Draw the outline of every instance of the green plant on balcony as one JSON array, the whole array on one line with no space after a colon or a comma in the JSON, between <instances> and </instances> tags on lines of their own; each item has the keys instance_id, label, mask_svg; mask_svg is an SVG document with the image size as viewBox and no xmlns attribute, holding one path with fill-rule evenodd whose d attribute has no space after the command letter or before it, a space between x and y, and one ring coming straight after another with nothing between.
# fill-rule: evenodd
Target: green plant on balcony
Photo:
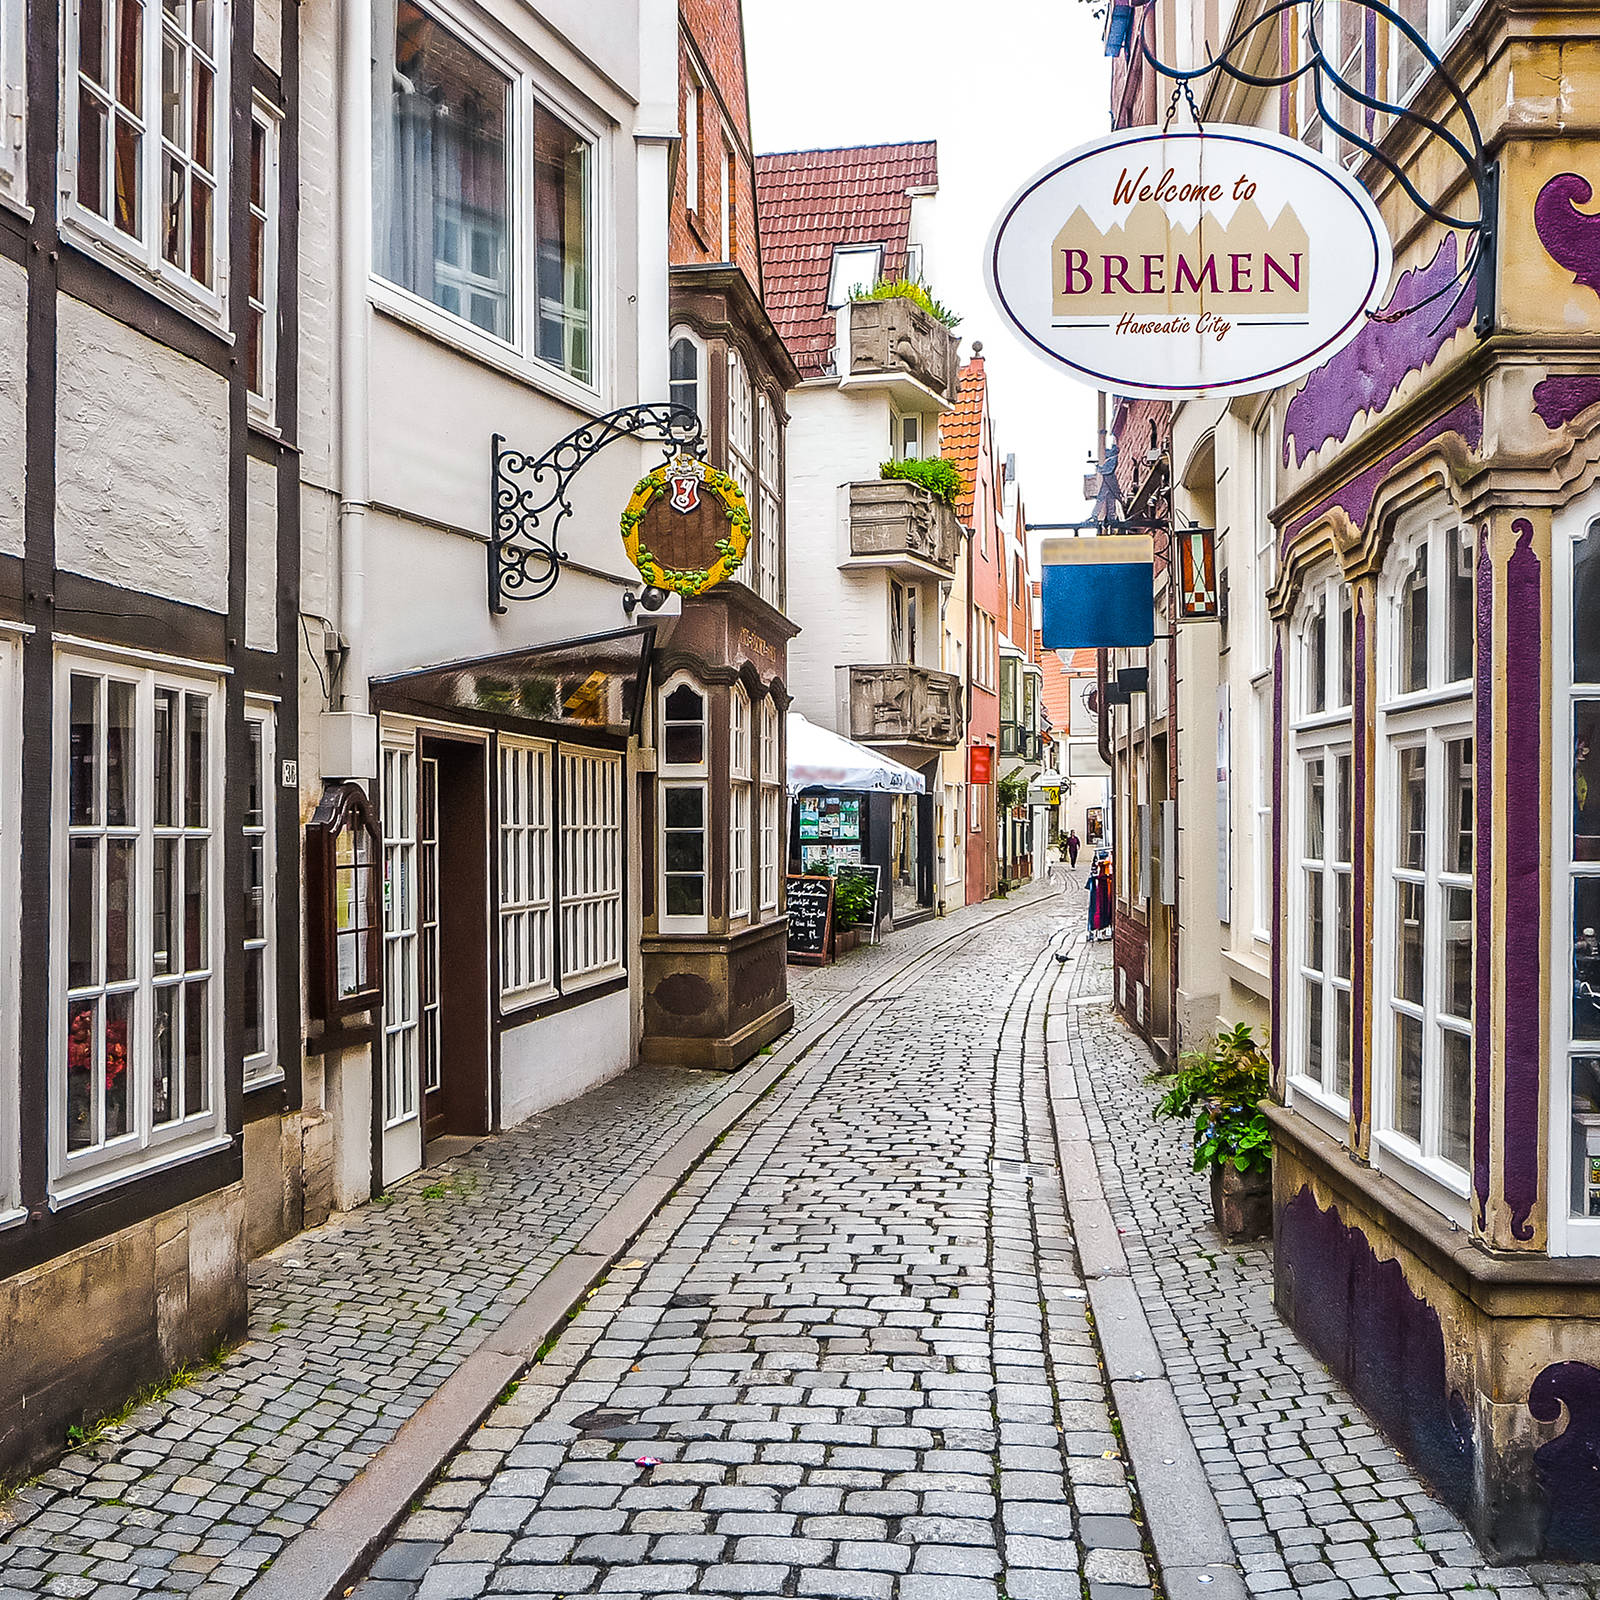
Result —
<instances>
[{"instance_id":1,"label":"green plant on balcony","mask_svg":"<svg viewBox=\"0 0 1600 1600\"><path fill-rule=\"evenodd\" d=\"M997 787L997 798L999 806L1004 810L1026 803L1028 788L1027 778L1018 772L1000 778Z\"/></svg>"},{"instance_id":2,"label":"green plant on balcony","mask_svg":"<svg viewBox=\"0 0 1600 1600\"><path fill-rule=\"evenodd\" d=\"M898 298L907 299L952 331L960 325L961 318L936 299L922 281L893 278L880 279L870 286L858 286L852 293L852 300L882 300Z\"/></svg>"},{"instance_id":3,"label":"green plant on balcony","mask_svg":"<svg viewBox=\"0 0 1600 1600\"><path fill-rule=\"evenodd\" d=\"M961 476L957 468L949 461L941 457L919 457L885 461L880 466L880 478L885 479L902 479L916 483L946 505L954 506L962 488Z\"/></svg>"}]
</instances>

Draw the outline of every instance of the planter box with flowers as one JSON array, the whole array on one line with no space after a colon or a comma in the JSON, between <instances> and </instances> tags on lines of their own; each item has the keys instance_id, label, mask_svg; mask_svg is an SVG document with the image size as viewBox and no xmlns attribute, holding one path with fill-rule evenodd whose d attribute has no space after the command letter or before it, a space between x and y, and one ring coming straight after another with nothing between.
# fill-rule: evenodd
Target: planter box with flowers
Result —
<instances>
[{"instance_id":1,"label":"planter box with flowers","mask_svg":"<svg viewBox=\"0 0 1600 1600\"><path fill-rule=\"evenodd\" d=\"M1269 1237L1272 1229L1271 1137L1261 1105L1269 1090L1269 1063L1248 1025L1241 1024L1218 1034L1206 1049L1183 1054L1174 1070L1152 1074L1149 1080L1167 1090L1153 1111L1156 1118L1194 1117L1194 1171L1209 1173L1214 1220L1227 1244Z\"/></svg>"}]
</instances>

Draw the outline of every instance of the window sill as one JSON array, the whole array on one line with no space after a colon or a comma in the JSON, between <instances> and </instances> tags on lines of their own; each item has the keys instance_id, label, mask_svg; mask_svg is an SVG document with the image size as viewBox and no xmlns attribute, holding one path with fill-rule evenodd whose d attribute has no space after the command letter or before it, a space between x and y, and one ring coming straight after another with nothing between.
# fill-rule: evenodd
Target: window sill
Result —
<instances>
[{"instance_id":1,"label":"window sill","mask_svg":"<svg viewBox=\"0 0 1600 1600\"><path fill-rule=\"evenodd\" d=\"M1459 703L1469 710L1474 685L1469 678L1442 687L1414 692L1392 698L1377 705L1379 713L1388 717L1399 717L1409 713L1426 711Z\"/></svg>"},{"instance_id":2,"label":"window sill","mask_svg":"<svg viewBox=\"0 0 1600 1600\"><path fill-rule=\"evenodd\" d=\"M185 1142L164 1150L154 1158L131 1160L116 1164L103 1171L93 1171L71 1182L65 1182L58 1176L53 1182L49 1200L50 1210L58 1211L116 1188L228 1148L231 1142L229 1134L208 1134L198 1143Z\"/></svg>"},{"instance_id":3,"label":"window sill","mask_svg":"<svg viewBox=\"0 0 1600 1600\"><path fill-rule=\"evenodd\" d=\"M0 1212L0 1231L19 1225L27 1220L29 1213L25 1207L13 1207Z\"/></svg>"},{"instance_id":4,"label":"window sill","mask_svg":"<svg viewBox=\"0 0 1600 1600\"><path fill-rule=\"evenodd\" d=\"M1374 1166L1429 1207L1463 1228L1470 1227L1469 1206L1470 1184L1467 1172L1437 1158L1424 1156L1414 1143L1390 1130L1378 1130L1373 1133Z\"/></svg>"},{"instance_id":5,"label":"window sill","mask_svg":"<svg viewBox=\"0 0 1600 1600\"><path fill-rule=\"evenodd\" d=\"M502 1031L514 1029L546 1018L575 1007L624 990L628 987L628 974L623 970L606 979L561 993L551 992L542 999L525 1003L514 1010L501 1009L496 1025Z\"/></svg>"},{"instance_id":6,"label":"window sill","mask_svg":"<svg viewBox=\"0 0 1600 1600\"><path fill-rule=\"evenodd\" d=\"M120 249L69 211L62 215L59 226L62 238L99 264L140 288L232 347L236 341L226 322L225 295L218 295L214 300L204 291L188 292L162 273ZM226 282L225 270L219 261L218 282Z\"/></svg>"},{"instance_id":7,"label":"window sill","mask_svg":"<svg viewBox=\"0 0 1600 1600\"><path fill-rule=\"evenodd\" d=\"M1348 1101L1340 1099L1323 1088L1317 1081L1299 1073L1291 1072L1288 1085L1290 1092L1289 1107L1305 1116L1330 1138L1347 1147L1349 1139L1348 1117L1349 1109Z\"/></svg>"},{"instance_id":8,"label":"window sill","mask_svg":"<svg viewBox=\"0 0 1600 1600\"><path fill-rule=\"evenodd\" d=\"M479 332L467 323L376 276L369 281L369 298L375 310L397 323L465 357L535 389L592 417L607 408L601 389L583 383L497 339Z\"/></svg>"},{"instance_id":9,"label":"window sill","mask_svg":"<svg viewBox=\"0 0 1600 1600\"><path fill-rule=\"evenodd\" d=\"M249 1095L258 1091L282 1085L286 1080L286 1075L282 1067L276 1067L271 1070L247 1077L243 1084L243 1094Z\"/></svg>"}]
</instances>

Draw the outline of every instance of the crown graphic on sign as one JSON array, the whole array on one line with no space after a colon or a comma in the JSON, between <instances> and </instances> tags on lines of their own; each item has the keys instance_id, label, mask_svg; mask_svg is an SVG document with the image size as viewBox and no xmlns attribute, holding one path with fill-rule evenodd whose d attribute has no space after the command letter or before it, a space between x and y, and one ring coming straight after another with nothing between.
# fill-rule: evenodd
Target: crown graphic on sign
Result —
<instances>
[{"instance_id":1,"label":"crown graphic on sign","mask_svg":"<svg viewBox=\"0 0 1600 1600\"><path fill-rule=\"evenodd\" d=\"M1254 200L1240 202L1225 225L1207 209L1193 228L1173 224L1162 204L1150 199L1134 205L1125 222L1099 229L1080 205L1053 239L1053 317L1066 319L1135 311L1151 315L1208 311L1237 315L1304 316L1309 304L1311 261L1308 235L1291 206L1285 205L1270 228Z\"/></svg>"}]
</instances>

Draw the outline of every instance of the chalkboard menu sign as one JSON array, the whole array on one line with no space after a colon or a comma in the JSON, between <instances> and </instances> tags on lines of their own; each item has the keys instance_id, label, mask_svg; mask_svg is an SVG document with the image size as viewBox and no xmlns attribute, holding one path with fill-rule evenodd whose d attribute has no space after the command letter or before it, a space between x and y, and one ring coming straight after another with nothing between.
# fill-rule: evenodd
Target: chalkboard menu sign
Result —
<instances>
[{"instance_id":1,"label":"chalkboard menu sign","mask_svg":"<svg viewBox=\"0 0 1600 1600\"><path fill-rule=\"evenodd\" d=\"M836 883L852 878L858 878L867 882L872 892L872 901L866 915L858 920L857 925L869 930L871 942L876 943L878 923L882 914L881 898L882 878L882 864L856 864L841 862L834 863L833 874Z\"/></svg>"},{"instance_id":2,"label":"chalkboard menu sign","mask_svg":"<svg viewBox=\"0 0 1600 1600\"><path fill-rule=\"evenodd\" d=\"M831 878L811 875L787 875L788 954L790 961L823 964L828 960L831 941L834 883Z\"/></svg>"}]
</instances>

